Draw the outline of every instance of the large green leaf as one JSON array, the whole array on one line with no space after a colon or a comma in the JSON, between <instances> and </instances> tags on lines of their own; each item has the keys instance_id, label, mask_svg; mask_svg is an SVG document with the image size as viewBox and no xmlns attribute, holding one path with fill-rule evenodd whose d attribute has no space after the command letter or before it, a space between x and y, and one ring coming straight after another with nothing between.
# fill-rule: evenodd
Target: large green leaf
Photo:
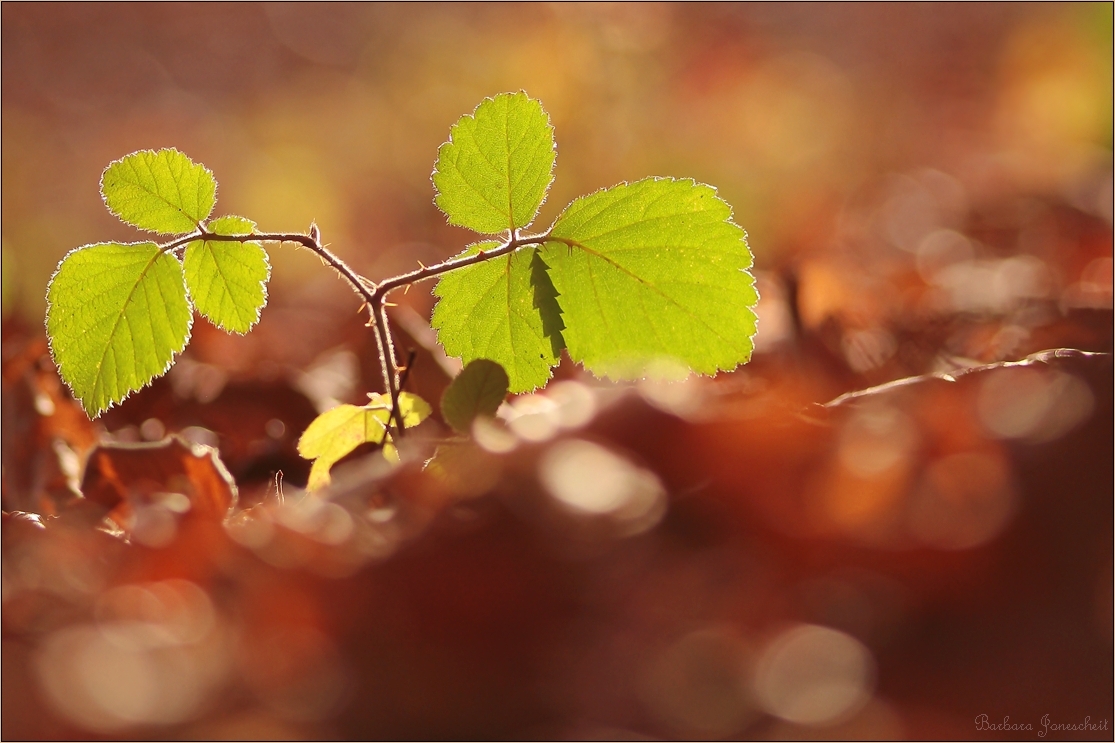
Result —
<instances>
[{"instance_id":1,"label":"large green leaf","mask_svg":"<svg viewBox=\"0 0 1115 743\"><path fill-rule=\"evenodd\" d=\"M198 240L188 244L184 257L185 279L190 294L198 311L219 327L227 331L244 334L258 321L262 307L266 304L266 285L270 272L267 254L260 244L253 242L239 242L212 240ZM242 217L226 216L210 222L206 225L207 231L220 235L249 235L255 228L255 223Z\"/></svg>"},{"instance_id":2,"label":"large green leaf","mask_svg":"<svg viewBox=\"0 0 1115 743\"><path fill-rule=\"evenodd\" d=\"M202 221L209 216L215 203L216 182L211 172L202 165L193 163L190 159L175 149L163 149L158 151L146 150L135 152L111 163L101 177L101 192L107 206L112 213L123 221L136 227L161 234L182 234L197 229Z\"/></svg>"},{"instance_id":3,"label":"large green leaf","mask_svg":"<svg viewBox=\"0 0 1115 743\"><path fill-rule=\"evenodd\" d=\"M443 418L453 429L466 434L470 433L473 420L479 416L493 416L507 395L509 380L507 374L499 364L487 359L477 359L470 362L458 375L446 389L441 400L441 410Z\"/></svg>"},{"instance_id":4,"label":"large green leaf","mask_svg":"<svg viewBox=\"0 0 1115 743\"><path fill-rule=\"evenodd\" d=\"M520 92L502 94L484 100L471 115L464 116L451 128L450 139L440 147L432 178L436 192L436 203L452 224L468 228L484 234L497 234L506 230L525 227L533 221L551 183L555 156L553 129L540 103Z\"/></svg>"},{"instance_id":5,"label":"large green leaf","mask_svg":"<svg viewBox=\"0 0 1115 743\"><path fill-rule=\"evenodd\" d=\"M662 362L673 366L682 365L705 375L732 369L750 359L756 327L754 279L748 272L753 260L742 229L731 222L731 209L710 187L687 180L653 178L600 191L573 201L557 219L542 253L557 292L565 327L563 334L570 356L594 373L617 379L637 379Z\"/></svg>"},{"instance_id":6,"label":"large green leaf","mask_svg":"<svg viewBox=\"0 0 1115 743\"><path fill-rule=\"evenodd\" d=\"M508 374L510 391L516 393L532 390L547 383L564 343L561 338L561 320L553 289L537 251L532 248L524 248L512 253L444 274L433 291L438 298L430 324L438 330L438 338L448 355L459 357L467 364L475 359L486 358L501 364ZM471 245L461 256L497 247L500 243L492 241Z\"/></svg>"},{"instance_id":7,"label":"large green leaf","mask_svg":"<svg viewBox=\"0 0 1115 743\"><path fill-rule=\"evenodd\" d=\"M182 350L189 339L192 315L185 288L182 266L174 256L163 252L153 243L124 244L106 243L77 248L64 258L48 286L47 332L53 356L63 378L92 418L167 371L175 354Z\"/></svg>"},{"instance_id":8,"label":"large green leaf","mask_svg":"<svg viewBox=\"0 0 1115 743\"><path fill-rule=\"evenodd\" d=\"M302 457L314 460L306 489L313 491L327 486L331 481L330 470L335 463L364 443L385 444L385 450L392 439L386 432L391 410L391 400L387 394L373 394L367 406L340 405L318 416L303 433L298 443L298 451ZM416 426L430 414L431 408L425 401L413 394L400 392L399 405L405 429Z\"/></svg>"}]
</instances>

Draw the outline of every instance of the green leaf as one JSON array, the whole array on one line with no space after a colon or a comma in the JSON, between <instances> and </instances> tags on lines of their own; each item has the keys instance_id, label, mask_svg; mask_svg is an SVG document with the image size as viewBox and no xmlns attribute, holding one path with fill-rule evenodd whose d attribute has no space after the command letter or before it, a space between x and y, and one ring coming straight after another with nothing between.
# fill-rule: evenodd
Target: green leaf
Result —
<instances>
[{"instance_id":1,"label":"green leaf","mask_svg":"<svg viewBox=\"0 0 1115 743\"><path fill-rule=\"evenodd\" d=\"M258 321L262 307L266 304L266 283L271 273L267 255L260 244L253 242L238 242L211 240L189 242L184 255L185 280L191 296L198 311L223 330L244 334ZM206 226L207 231L219 235L247 235L255 231L255 223L242 217L226 216L210 222Z\"/></svg>"},{"instance_id":2,"label":"green leaf","mask_svg":"<svg viewBox=\"0 0 1115 743\"><path fill-rule=\"evenodd\" d=\"M564 345L561 335L561 320L554 290L536 249L523 247L516 252L444 274L433 291L438 298L430 323L438 332L438 338L448 355L459 357L467 364L475 359L484 358L497 362L507 371L510 391L516 393L532 390L546 383ZM460 257L500 246L498 242L490 241L471 245Z\"/></svg>"},{"instance_id":3,"label":"green leaf","mask_svg":"<svg viewBox=\"0 0 1115 743\"><path fill-rule=\"evenodd\" d=\"M110 164L101 177L101 192L108 209L121 220L138 228L162 234L182 234L197 229L202 221L209 216L215 203L216 182L211 172L202 165L193 163L190 159L175 149L163 149L158 151L146 150L135 152Z\"/></svg>"},{"instance_id":4,"label":"green leaf","mask_svg":"<svg viewBox=\"0 0 1115 743\"><path fill-rule=\"evenodd\" d=\"M477 359L470 362L445 390L441 400L441 410L444 420L453 428L459 432L467 434L471 431L472 421L479 416L493 416L508 393L508 377L502 366L495 362L485 359Z\"/></svg>"},{"instance_id":5,"label":"green leaf","mask_svg":"<svg viewBox=\"0 0 1115 743\"><path fill-rule=\"evenodd\" d=\"M103 243L79 248L66 255L48 286L47 331L52 353L61 375L92 418L167 371L175 354L184 348L190 336L192 313L186 294L182 266L172 254L161 252L158 246L151 242L134 244Z\"/></svg>"},{"instance_id":6,"label":"green leaf","mask_svg":"<svg viewBox=\"0 0 1115 743\"><path fill-rule=\"evenodd\" d=\"M390 460L394 450L387 428L391 410L391 400L387 394L373 394L367 406L341 405L318 416L303 433L298 443L298 451L303 458L315 460L312 466L307 489L312 491L320 489L330 484L330 469L339 460L364 443L384 444L385 454ZM413 394L400 392L399 405L405 429L416 426L430 414L431 408L425 401Z\"/></svg>"},{"instance_id":7,"label":"green leaf","mask_svg":"<svg viewBox=\"0 0 1115 743\"><path fill-rule=\"evenodd\" d=\"M465 115L451 128L450 139L440 147L432 178L436 192L435 204L447 215L450 224L465 227L484 234L497 234L507 230L525 227L533 221L553 179L552 172L556 156L551 123L540 103L520 92L502 94L484 100L471 115Z\"/></svg>"},{"instance_id":8,"label":"green leaf","mask_svg":"<svg viewBox=\"0 0 1115 743\"><path fill-rule=\"evenodd\" d=\"M565 326L563 336L571 358L595 373L617 379L638 379L657 367L682 365L705 375L732 369L750 359L757 324L753 308L759 299L750 272L752 257L742 229L731 222L731 209L711 187L686 180L652 178L603 190L573 201L557 219L542 252L557 293Z\"/></svg>"}]
</instances>

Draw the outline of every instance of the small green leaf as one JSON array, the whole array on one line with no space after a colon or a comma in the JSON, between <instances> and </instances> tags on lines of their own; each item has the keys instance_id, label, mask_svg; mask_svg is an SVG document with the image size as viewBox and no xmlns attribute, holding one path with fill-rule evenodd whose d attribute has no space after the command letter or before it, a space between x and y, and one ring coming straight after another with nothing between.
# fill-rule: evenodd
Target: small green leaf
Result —
<instances>
[{"instance_id":1,"label":"small green leaf","mask_svg":"<svg viewBox=\"0 0 1115 743\"><path fill-rule=\"evenodd\" d=\"M502 366L493 361L485 359L477 359L470 362L445 390L441 400L441 410L444 420L453 428L459 432L467 434L471 431L472 421L479 416L493 416L508 393L508 377Z\"/></svg>"},{"instance_id":2,"label":"small green leaf","mask_svg":"<svg viewBox=\"0 0 1115 743\"><path fill-rule=\"evenodd\" d=\"M550 185L555 158L553 128L540 103L520 92L502 94L484 100L471 115L464 116L451 128L450 139L440 147L432 178L436 192L435 202L452 224L468 228L483 234L497 234L507 230L525 227L533 221Z\"/></svg>"},{"instance_id":3,"label":"small green leaf","mask_svg":"<svg viewBox=\"0 0 1115 743\"><path fill-rule=\"evenodd\" d=\"M358 446L366 442L379 443L383 441L389 409L372 411L367 408L351 405L340 405L318 416L303 433L298 444L298 451L303 458L315 460L312 466L307 488L312 491L327 486L331 480L329 472L334 464Z\"/></svg>"},{"instance_id":4,"label":"small green leaf","mask_svg":"<svg viewBox=\"0 0 1115 743\"><path fill-rule=\"evenodd\" d=\"M138 228L162 234L182 234L197 229L202 221L209 216L215 203L216 182L211 172L202 165L193 163L189 158L175 149L163 149L158 151L146 150L135 152L110 164L101 176L101 192L108 209L121 220Z\"/></svg>"},{"instance_id":5,"label":"small green leaf","mask_svg":"<svg viewBox=\"0 0 1115 743\"><path fill-rule=\"evenodd\" d=\"M163 252L153 243L124 244L103 243L72 250L61 262L48 287L47 331L52 353L61 375L92 418L167 371L175 354L184 348L189 338L193 315L186 294L182 266L174 256Z\"/></svg>"},{"instance_id":6,"label":"small green leaf","mask_svg":"<svg viewBox=\"0 0 1115 743\"><path fill-rule=\"evenodd\" d=\"M573 201L556 221L542 253L557 291L564 324L563 336L571 358L597 374L619 379L639 379L657 365L682 365L705 375L732 369L750 359L756 327L754 308L758 300L751 274L752 257L742 229L731 222L731 209L711 187L686 180L651 178L597 192Z\"/></svg>"},{"instance_id":7,"label":"small green leaf","mask_svg":"<svg viewBox=\"0 0 1115 743\"><path fill-rule=\"evenodd\" d=\"M486 358L501 364L508 374L510 391L515 393L529 391L546 383L564 345L561 336L561 322L552 286L535 248L524 248L512 253L444 274L433 291L438 299L430 323L437 330L439 340L448 355L459 357L467 364L475 359ZM498 242L490 241L471 245L460 257L500 246Z\"/></svg>"},{"instance_id":8,"label":"small green leaf","mask_svg":"<svg viewBox=\"0 0 1115 743\"><path fill-rule=\"evenodd\" d=\"M238 242L211 240L190 242L185 251L184 262L186 283L197 310L220 328L230 332L245 333L258 321L262 307L266 304L266 283L271 273L267 255L260 244L253 242ZM219 235L249 235L255 230L255 222L241 217L227 216L208 222L206 230Z\"/></svg>"},{"instance_id":9,"label":"small green leaf","mask_svg":"<svg viewBox=\"0 0 1115 743\"><path fill-rule=\"evenodd\" d=\"M397 461L397 456L387 430L391 409L391 398L385 394L374 394L367 406L341 405L318 416L303 433L298 443L298 451L303 458L315 460L312 466L307 489L312 491L320 489L330 484L330 469L339 460L364 443L384 444L384 454L391 461ZM430 414L431 408L425 401L413 394L400 392L399 405L405 429L416 426Z\"/></svg>"}]
</instances>

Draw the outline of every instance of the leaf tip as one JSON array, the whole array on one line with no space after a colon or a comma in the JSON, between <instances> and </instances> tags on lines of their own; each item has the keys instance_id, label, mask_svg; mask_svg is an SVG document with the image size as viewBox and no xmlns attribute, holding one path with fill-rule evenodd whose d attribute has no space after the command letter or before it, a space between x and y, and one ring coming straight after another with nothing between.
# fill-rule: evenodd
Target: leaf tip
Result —
<instances>
[{"instance_id":1,"label":"leaf tip","mask_svg":"<svg viewBox=\"0 0 1115 743\"><path fill-rule=\"evenodd\" d=\"M137 150L109 163L100 176L100 191L102 200L109 212L125 223L142 230L162 234L183 234L200 228L202 222L211 214L216 201L217 184L212 171L202 164L195 162L175 148Z\"/></svg>"},{"instance_id":2,"label":"leaf tip","mask_svg":"<svg viewBox=\"0 0 1115 743\"><path fill-rule=\"evenodd\" d=\"M451 126L448 140L440 146L431 179L435 192L434 204L446 215L449 224L492 235L527 227L535 218L552 182L556 156L552 123L541 103L522 90L486 97L468 114L463 115Z\"/></svg>"}]
</instances>

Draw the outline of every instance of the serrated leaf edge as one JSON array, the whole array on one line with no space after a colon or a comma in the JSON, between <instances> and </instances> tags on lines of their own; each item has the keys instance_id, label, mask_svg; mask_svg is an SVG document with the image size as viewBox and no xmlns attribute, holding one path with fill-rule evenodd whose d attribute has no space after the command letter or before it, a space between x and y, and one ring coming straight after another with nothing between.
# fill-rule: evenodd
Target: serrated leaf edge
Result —
<instances>
[{"instance_id":1,"label":"serrated leaf edge","mask_svg":"<svg viewBox=\"0 0 1115 743\"><path fill-rule=\"evenodd\" d=\"M90 410L83 400L76 395L69 381L62 375L54 347L54 340L49 331L49 322L52 306L50 299L50 289L67 258L78 251L97 246L114 244L126 247L148 244L152 241L144 241L127 243L110 241L86 244L68 251L59 262L47 284L46 301L47 308L44 318L44 328L52 361L59 373L59 377L64 382L72 397L80 403L82 408L91 419L95 419L105 412L122 403L132 395L151 385L157 379L166 374L174 363L176 356L182 353L191 341L194 316L192 299L187 288L185 294L187 303L190 310L184 339L181 349L172 352L165 366L147 381L136 388L127 392L118 400L109 399L104 407L98 410ZM103 360L98 365L98 371ZM177 261L177 257L170 256Z\"/></svg>"},{"instance_id":2,"label":"serrated leaf edge","mask_svg":"<svg viewBox=\"0 0 1115 743\"><path fill-rule=\"evenodd\" d=\"M183 156L193 165L198 166L213 179L214 187L213 199L214 203L210 210L210 215L217 202L218 196L219 184L212 171L202 163L196 162L187 155L174 147L164 147L157 149L143 149L134 151L110 162L102 171L98 183L98 188L102 202L110 214L129 226L142 231L162 235L182 235L189 234L189 232L166 232L139 227L127 221L122 217L110 206L104 193L103 181L106 174L114 165L121 163L129 157L142 153L151 153L157 156L160 152L167 151L173 152ZM195 220L187 215L178 207L166 202L170 206L175 209L194 222L195 226L200 229L202 224L208 221L209 214L200 220Z\"/></svg>"},{"instance_id":3,"label":"serrated leaf edge","mask_svg":"<svg viewBox=\"0 0 1115 743\"><path fill-rule=\"evenodd\" d=\"M720 197L717 187L690 177L680 178L668 176L648 176L631 182L624 180L611 186L601 187L589 193L576 197L566 205L553 221L545 234L550 236L561 219L573 204L604 192L623 186L634 186L648 181L653 182L666 181L688 183L694 187L705 187L711 189L713 197L728 208L728 215L723 221L739 229L749 256L749 264L739 269L752 278L751 288L755 292L756 304L746 308L755 317L755 331L748 337L752 347L744 359L732 368L723 368L718 364L715 372L708 374L697 371L688 364L682 364L692 372L702 376L712 376L721 371L730 371L749 362L754 353L754 339L758 333L759 317L755 309L761 297L752 270L754 266L754 253L749 243L746 229L733 221L734 210L730 203ZM630 275L641 283L645 282L590 248L578 243L578 247L609 262ZM623 381L629 381L622 377L613 377L606 372L599 374L592 372L596 376ZM548 239L547 242L565 243L557 239ZM580 366L586 368L583 362L577 361ZM561 303L559 293L558 298L559 308ZM564 309L561 315L565 321Z\"/></svg>"},{"instance_id":4,"label":"serrated leaf edge","mask_svg":"<svg viewBox=\"0 0 1115 743\"><path fill-rule=\"evenodd\" d=\"M473 229L456 222L437 204L437 198L440 194L433 177L438 174L437 164L441 157L442 149L454 143L453 134L463 119L467 118L475 120L478 110L486 103L502 96L514 96L522 93L529 100L538 103L545 117L550 136L551 146L550 150L555 153L554 159L549 172L550 181L543 193L542 198L527 224L522 227L514 228L509 225L508 230L526 229L534 222L549 196L556 168L556 154L557 150L556 139L553 135L555 129L552 122L552 118L539 99L532 98L525 90L521 88L517 91L500 93L486 97L479 102L471 112L460 117L451 125L448 139L438 147L434 167L430 176L430 181L434 191L433 205L445 216L447 224L468 229ZM479 234L501 234L499 233L485 233L474 230Z\"/></svg>"},{"instance_id":5,"label":"serrated leaf edge","mask_svg":"<svg viewBox=\"0 0 1115 743\"><path fill-rule=\"evenodd\" d=\"M252 241L246 242L199 239L185 245L186 251L195 243L200 242L204 244L211 242L230 243L236 243L258 247L263 252L267 272L266 276L260 282L263 292L262 303L256 308L254 313L255 317L244 331L226 328L216 322L207 314L196 308L196 304L193 300L188 281L186 282L187 294L190 298L192 307L215 327L227 333L243 336L252 330L260 321L262 312L269 300L268 285L273 272L269 254L261 243ZM237 215L225 215L214 219L206 219L203 223L206 228L210 227L214 222L231 217L244 220L252 223L252 229L247 234L254 232L257 226L254 221ZM237 234L230 234L224 236L240 236ZM183 256L183 269L185 264Z\"/></svg>"},{"instance_id":6,"label":"serrated leaf edge","mask_svg":"<svg viewBox=\"0 0 1115 743\"><path fill-rule=\"evenodd\" d=\"M450 260L467 256L471 253L472 249L480 245L491 244L494 250L507 242L489 239L472 242ZM463 356L456 356L451 353L443 339L442 334L445 328L433 324L433 316L431 315L431 328L435 330L438 343L446 354L452 358L463 359ZM556 362L548 366L546 380L531 389L516 390L513 394L528 392L545 387L553 377L555 367L560 363L560 358ZM512 257L521 251L528 250L538 250L543 246L531 243L523 245L511 252L498 256L492 260L506 259L510 261ZM445 297L437 291L441 283L440 278L433 288L432 293L437 299L434 305L435 312L438 304ZM469 360L469 364L474 360L487 357L478 356ZM498 364L494 359L486 359ZM510 322L510 307L508 317Z\"/></svg>"}]
</instances>

